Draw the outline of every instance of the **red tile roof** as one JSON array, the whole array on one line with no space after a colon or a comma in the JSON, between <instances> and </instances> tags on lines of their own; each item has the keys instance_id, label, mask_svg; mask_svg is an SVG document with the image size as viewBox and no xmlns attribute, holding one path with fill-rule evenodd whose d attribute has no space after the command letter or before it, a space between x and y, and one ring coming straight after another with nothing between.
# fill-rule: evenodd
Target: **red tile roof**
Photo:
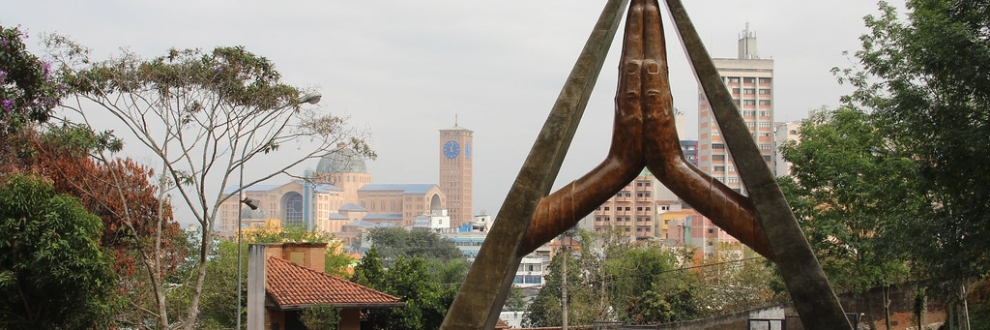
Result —
<instances>
[{"instance_id":1,"label":"red tile roof","mask_svg":"<svg viewBox=\"0 0 990 330\"><path fill-rule=\"evenodd\" d=\"M287 260L275 257L268 257L266 271L266 291L268 298L282 310L310 306L320 304L328 304L335 307L395 307L405 305L398 298L352 282L293 263Z\"/></svg>"}]
</instances>

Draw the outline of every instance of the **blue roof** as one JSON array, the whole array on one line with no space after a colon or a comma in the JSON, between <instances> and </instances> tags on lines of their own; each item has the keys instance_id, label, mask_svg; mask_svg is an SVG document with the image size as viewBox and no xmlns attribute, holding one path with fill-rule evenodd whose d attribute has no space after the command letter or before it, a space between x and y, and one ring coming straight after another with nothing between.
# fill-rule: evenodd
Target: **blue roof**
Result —
<instances>
[{"instance_id":1,"label":"blue roof","mask_svg":"<svg viewBox=\"0 0 990 330\"><path fill-rule=\"evenodd\" d=\"M282 185L254 185L245 188L244 191L252 191L256 192L259 191L267 191L275 189ZM241 186L235 185L226 188L223 192L224 195L228 195L233 193Z\"/></svg>"},{"instance_id":2,"label":"blue roof","mask_svg":"<svg viewBox=\"0 0 990 330\"><path fill-rule=\"evenodd\" d=\"M339 211L355 211L362 212L367 211L367 209L352 203L348 203L340 207Z\"/></svg>"},{"instance_id":3,"label":"blue roof","mask_svg":"<svg viewBox=\"0 0 990 330\"><path fill-rule=\"evenodd\" d=\"M344 225L345 226L349 226L367 228L372 228L393 227L397 227L396 225L388 223L382 223L378 224L362 220L358 220Z\"/></svg>"},{"instance_id":4,"label":"blue roof","mask_svg":"<svg viewBox=\"0 0 990 330\"><path fill-rule=\"evenodd\" d=\"M368 184L359 189L359 191L402 191L407 194L424 194L438 185L434 184Z\"/></svg>"},{"instance_id":5,"label":"blue roof","mask_svg":"<svg viewBox=\"0 0 990 330\"><path fill-rule=\"evenodd\" d=\"M245 191L254 192L261 192L273 190L278 188L284 185L259 184L251 186L245 188ZM342 191L342 189L333 185L329 184L315 184L314 187L314 191L322 193L332 191ZM228 195L234 193L239 186L235 185L226 188L223 192L224 195Z\"/></svg>"},{"instance_id":6,"label":"blue roof","mask_svg":"<svg viewBox=\"0 0 990 330\"><path fill-rule=\"evenodd\" d=\"M329 184L316 184L314 187L314 191L317 192L321 192L338 191L342 191L342 189L333 185Z\"/></svg>"},{"instance_id":7,"label":"blue roof","mask_svg":"<svg viewBox=\"0 0 990 330\"><path fill-rule=\"evenodd\" d=\"M351 222L344 225L345 226L353 226L357 227L370 228L374 226L375 224L370 222L359 220L357 221Z\"/></svg>"},{"instance_id":8,"label":"blue roof","mask_svg":"<svg viewBox=\"0 0 990 330\"><path fill-rule=\"evenodd\" d=\"M364 218L364 219L371 220L402 220L403 217L402 214L367 214Z\"/></svg>"},{"instance_id":9,"label":"blue roof","mask_svg":"<svg viewBox=\"0 0 990 330\"><path fill-rule=\"evenodd\" d=\"M345 220L349 218L339 213L333 213L329 215L329 219L334 220Z\"/></svg>"}]
</instances>

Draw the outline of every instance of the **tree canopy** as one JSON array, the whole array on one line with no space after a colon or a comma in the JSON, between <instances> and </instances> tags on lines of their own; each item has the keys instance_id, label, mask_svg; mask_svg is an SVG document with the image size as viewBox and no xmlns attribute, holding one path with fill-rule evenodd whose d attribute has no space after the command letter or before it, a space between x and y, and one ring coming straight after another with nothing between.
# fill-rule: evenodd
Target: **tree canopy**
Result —
<instances>
[{"instance_id":1,"label":"tree canopy","mask_svg":"<svg viewBox=\"0 0 990 330\"><path fill-rule=\"evenodd\" d=\"M84 329L109 327L119 306L115 298L118 278L112 267L113 258L99 246L102 223L98 217L88 212L76 198L57 193L51 184L40 179L14 173L0 181L0 250L4 251L0 256L0 327L28 329Z\"/></svg>"},{"instance_id":2,"label":"tree canopy","mask_svg":"<svg viewBox=\"0 0 990 330\"><path fill-rule=\"evenodd\" d=\"M18 27L11 28L0 25L0 123L4 124L4 130L14 125L30 122L46 122L51 114L51 110L57 105L64 92L65 86L58 83L49 63L40 59L35 55L27 51L23 39L30 37Z\"/></svg>"},{"instance_id":3,"label":"tree canopy","mask_svg":"<svg viewBox=\"0 0 990 330\"><path fill-rule=\"evenodd\" d=\"M990 221L990 173L983 168L990 162L990 74L990 6L987 1L939 0L908 0L906 18L900 18L893 6L881 1L879 15L866 17L866 25L872 31L861 37L863 49L854 53L861 67L835 71L841 75L841 81L849 83L857 89L845 100L872 110L882 135L916 161L917 168L909 179L917 183L917 195L928 197L930 206L922 213L906 218L904 231L915 236L908 246L918 268L936 279L959 279L982 275L990 270L990 229L986 224Z\"/></svg>"},{"instance_id":4,"label":"tree canopy","mask_svg":"<svg viewBox=\"0 0 990 330\"><path fill-rule=\"evenodd\" d=\"M390 329L439 329L448 310L466 273L466 267L462 270L456 283L443 283L443 276L431 276L435 273L424 259L418 256L408 257L401 255L396 258L388 269L383 268L383 260L376 246L372 246L355 269L352 281L395 296L405 303L404 307L371 311L362 328L379 330ZM455 267L461 269L460 265Z\"/></svg>"},{"instance_id":5,"label":"tree canopy","mask_svg":"<svg viewBox=\"0 0 990 330\"><path fill-rule=\"evenodd\" d=\"M780 184L829 278L839 291L862 293L871 288L902 282L907 276L907 251L901 247L904 238L902 220L914 216L927 207L924 199L918 197L915 182L911 178L916 164L908 155L903 153L877 130L868 114L853 108L845 107L832 111L821 109L811 118L803 122L800 130L801 142L788 144L780 148L786 161L792 164L791 176L782 178Z\"/></svg>"},{"instance_id":6,"label":"tree canopy","mask_svg":"<svg viewBox=\"0 0 990 330\"><path fill-rule=\"evenodd\" d=\"M417 256L424 259L438 259L443 262L464 257L451 240L442 238L439 234L428 230L420 229L407 230L399 227L384 227L370 230L368 236L383 258L390 261L400 256L404 256L408 259Z\"/></svg>"},{"instance_id":7,"label":"tree canopy","mask_svg":"<svg viewBox=\"0 0 990 330\"><path fill-rule=\"evenodd\" d=\"M88 49L58 35L45 39L50 53L56 64L59 78L67 87L74 102L64 102L62 108L68 116L78 117L87 126L115 125L125 127L122 138L144 149L156 158L150 164L160 171L157 180L162 197L189 211L189 220L197 222L200 228L193 272L172 290L186 290L183 317L168 318L163 304L159 304L159 328L170 328L175 323L191 330L197 323L200 299L207 274L206 264L215 242L214 231L224 202L239 195L246 188L284 173L303 162L346 150L355 150L362 156L374 158L374 154L363 140L364 133L347 127L345 118L301 105L318 101L319 96L282 82L281 75L269 59L249 52L243 47L216 47L209 51L194 49L170 49L163 55L149 59L127 52L103 61L89 59ZM237 184L234 192L222 193L219 187L230 187L247 165L281 149L287 144L298 148L292 157L280 156L276 166L265 166L266 172Z\"/></svg>"}]
</instances>

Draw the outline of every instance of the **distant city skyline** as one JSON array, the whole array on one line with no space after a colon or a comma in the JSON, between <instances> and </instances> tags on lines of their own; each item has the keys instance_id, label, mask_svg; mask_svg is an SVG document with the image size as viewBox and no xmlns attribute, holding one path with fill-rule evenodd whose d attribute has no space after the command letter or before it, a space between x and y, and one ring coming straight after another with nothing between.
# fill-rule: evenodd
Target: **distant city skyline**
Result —
<instances>
[{"instance_id":1,"label":"distant city skyline","mask_svg":"<svg viewBox=\"0 0 990 330\"><path fill-rule=\"evenodd\" d=\"M300 1L287 5L255 0L142 2L105 2L50 0L28 1L0 0L0 24L27 29L31 51L42 53L38 41L43 33L59 33L93 49L93 59L106 59L123 48L148 59L165 54L170 47L211 49L218 46L240 45L273 61L287 83L319 90L324 96L319 108L347 117L350 126L367 131L378 159L367 163L376 183L438 183L437 131L455 123L474 131L473 212L496 214L601 9L601 2L511 1L483 3L444 0L352 2ZM861 17L878 13L876 4L868 1L802 2L779 0L759 0L743 3L693 1L685 4L712 57L734 57L740 32L748 25L759 37L761 57L775 59L775 121L798 121L814 108L839 105L839 97L852 89L838 85L829 70L854 66L842 52L860 50L859 36L867 32ZM599 163L607 154L616 81L618 42L614 44L556 183L558 187L578 178ZM681 140L697 140L697 84L685 59L677 36L665 15L674 106L689 116ZM126 143L123 154L152 166L152 157L135 143ZM264 163L253 163L245 173L247 179L261 175ZM295 175L318 165L315 159L300 166ZM286 153L268 161L290 156L295 146L278 151ZM891 3L903 9L902 0Z\"/></svg>"}]
</instances>

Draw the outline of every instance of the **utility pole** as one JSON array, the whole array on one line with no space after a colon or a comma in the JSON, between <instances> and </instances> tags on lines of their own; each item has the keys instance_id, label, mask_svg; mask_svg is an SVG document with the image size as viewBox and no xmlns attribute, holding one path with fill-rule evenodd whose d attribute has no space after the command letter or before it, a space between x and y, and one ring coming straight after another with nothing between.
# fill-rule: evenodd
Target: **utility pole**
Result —
<instances>
[{"instance_id":1,"label":"utility pole","mask_svg":"<svg viewBox=\"0 0 990 330\"><path fill-rule=\"evenodd\" d=\"M568 330L568 309L567 286L567 277L568 279L567 267L569 256L566 252L567 252L567 246L565 240L565 236L561 235L561 252L563 256L562 272L561 293L562 315L562 330Z\"/></svg>"}]
</instances>

